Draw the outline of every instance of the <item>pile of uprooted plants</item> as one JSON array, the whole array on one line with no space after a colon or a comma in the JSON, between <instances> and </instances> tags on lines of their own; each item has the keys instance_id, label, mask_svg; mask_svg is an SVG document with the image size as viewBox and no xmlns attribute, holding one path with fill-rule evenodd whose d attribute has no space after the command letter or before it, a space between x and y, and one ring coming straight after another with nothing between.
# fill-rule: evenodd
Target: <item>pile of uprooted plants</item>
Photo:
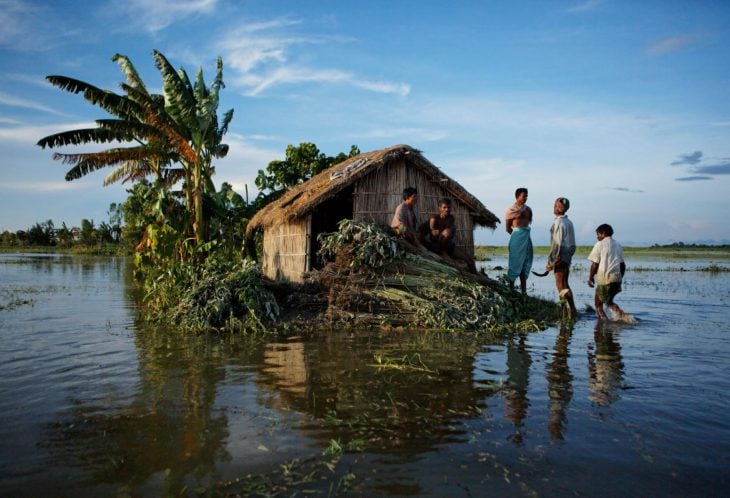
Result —
<instances>
[{"instance_id":1,"label":"pile of uprooted plants","mask_svg":"<svg viewBox=\"0 0 730 498\"><path fill-rule=\"evenodd\" d=\"M322 269L308 273L303 284L297 286L273 284L269 287L276 297L281 310L279 321L287 327L328 328L345 325L363 327L457 330L542 329L549 323L560 319L560 308L556 303L532 297L524 297L509 288L503 280L495 280L482 273L472 274L455 261L413 246L401 239L392 236L386 228L373 224L343 219L337 232L320 236L320 256L328 262Z\"/></svg>"}]
</instances>

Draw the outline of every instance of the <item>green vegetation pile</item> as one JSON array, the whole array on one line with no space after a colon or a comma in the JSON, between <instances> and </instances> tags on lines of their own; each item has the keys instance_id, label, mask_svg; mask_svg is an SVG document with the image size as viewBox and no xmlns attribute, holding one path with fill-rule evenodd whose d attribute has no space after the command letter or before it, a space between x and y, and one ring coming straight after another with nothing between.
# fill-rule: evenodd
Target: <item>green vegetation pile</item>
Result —
<instances>
[{"instance_id":1,"label":"green vegetation pile","mask_svg":"<svg viewBox=\"0 0 730 498\"><path fill-rule=\"evenodd\" d=\"M491 279L485 273L471 274L464 266L423 249L419 249L392 235L384 226L343 219L338 231L320 236L320 256L327 262L322 269L307 273L304 284L291 284L266 280L255 263L210 255L203 263L185 262L158 269L154 277L145 279L145 301L148 319L168 323L187 331L270 332L307 332L346 327L384 329L500 331L505 330L539 330L560 319L560 307L555 303L532 297L524 297L509 288L504 281Z\"/></svg>"},{"instance_id":2,"label":"green vegetation pile","mask_svg":"<svg viewBox=\"0 0 730 498\"><path fill-rule=\"evenodd\" d=\"M387 228L373 224L351 220L342 220L337 232L320 236L320 256L329 261L322 270L310 272L306 278L308 286L319 286L327 291L327 305L325 316L330 324L347 323L359 326L379 326L385 328L435 329L442 330L493 330L503 328L539 329L560 318L560 307L555 303L531 297L524 297L509 288L503 280L490 279L485 273L471 274L457 262L413 246L402 239L392 236Z\"/></svg>"},{"instance_id":3,"label":"green vegetation pile","mask_svg":"<svg viewBox=\"0 0 730 498\"><path fill-rule=\"evenodd\" d=\"M148 319L171 324L187 331L197 332L224 331L267 332L278 319L280 311L276 298L266 287L258 265L251 261L228 262L222 258L210 257L201 265L181 264L170 267L167 274L158 276L156 280L147 282L145 300Z\"/></svg>"}]
</instances>

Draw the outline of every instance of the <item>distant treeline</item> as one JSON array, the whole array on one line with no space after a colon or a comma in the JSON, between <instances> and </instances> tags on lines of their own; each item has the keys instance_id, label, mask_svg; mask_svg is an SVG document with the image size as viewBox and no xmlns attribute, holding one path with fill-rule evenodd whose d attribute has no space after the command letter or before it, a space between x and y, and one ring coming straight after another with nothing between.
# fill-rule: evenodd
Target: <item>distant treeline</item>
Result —
<instances>
[{"instance_id":1,"label":"distant treeline","mask_svg":"<svg viewBox=\"0 0 730 498\"><path fill-rule=\"evenodd\" d=\"M696 243L674 242L675 243L661 245L659 244L655 244L650 247L655 248L686 248L709 249L716 249L721 248L730 249L730 244L700 244Z\"/></svg>"}]
</instances>

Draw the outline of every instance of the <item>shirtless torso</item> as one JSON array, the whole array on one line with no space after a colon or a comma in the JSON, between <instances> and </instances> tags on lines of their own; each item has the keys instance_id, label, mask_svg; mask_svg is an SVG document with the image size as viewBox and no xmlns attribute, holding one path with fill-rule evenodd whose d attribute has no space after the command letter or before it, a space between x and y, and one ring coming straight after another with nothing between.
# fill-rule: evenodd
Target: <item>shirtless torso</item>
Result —
<instances>
[{"instance_id":1,"label":"shirtless torso","mask_svg":"<svg viewBox=\"0 0 730 498\"><path fill-rule=\"evenodd\" d=\"M507 232L511 234L514 228L527 227L532 223L533 215L531 208L525 204L527 196L528 195L524 194L518 197L515 204L508 209L505 218L505 228Z\"/></svg>"}]
</instances>

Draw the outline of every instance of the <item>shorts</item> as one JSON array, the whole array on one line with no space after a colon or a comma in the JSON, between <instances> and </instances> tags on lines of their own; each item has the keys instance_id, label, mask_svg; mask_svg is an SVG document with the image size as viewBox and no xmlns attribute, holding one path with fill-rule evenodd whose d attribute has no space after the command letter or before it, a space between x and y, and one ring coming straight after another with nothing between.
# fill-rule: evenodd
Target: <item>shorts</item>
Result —
<instances>
[{"instance_id":1,"label":"shorts","mask_svg":"<svg viewBox=\"0 0 730 498\"><path fill-rule=\"evenodd\" d=\"M561 261L556 264L553 268L553 271L559 273L568 271L570 267L570 263L569 262L565 262L561 260Z\"/></svg>"},{"instance_id":2,"label":"shorts","mask_svg":"<svg viewBox=\"0 0 730 498\"><path fill-rule=\"evenodd\" d=\"M613 304L613 300L616 295L621 292L621 282L610 282L612 283L601 285L596 285L596 295L601 302L605 304Z\"/></svg>"}]
</instances>

